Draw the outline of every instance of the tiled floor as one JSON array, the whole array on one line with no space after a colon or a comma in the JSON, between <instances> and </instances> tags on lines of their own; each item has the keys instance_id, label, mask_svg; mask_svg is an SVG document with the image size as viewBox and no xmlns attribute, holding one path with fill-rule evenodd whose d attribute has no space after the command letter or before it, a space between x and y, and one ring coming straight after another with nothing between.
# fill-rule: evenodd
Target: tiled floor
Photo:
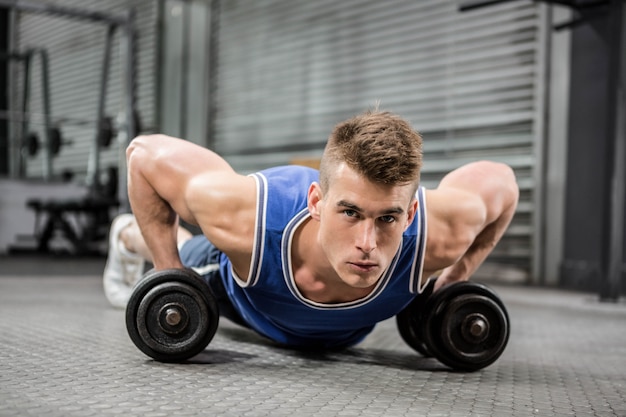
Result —
<instances>
[{"instance_id":1,"label":"tiled floor","mask_svg":"<svg viewBox=\"0 0 626 417\"><path fill-rule=\"evenodd\" d=\"M626 416L626 303L600 304L595 295L522 287L494 286L505 302L511 318L512 335L506 350L496 363L476 373L451 372L434 359L423 358L406 346L398 334L394 319L381 324L361 345L346 351L322 354L296 352L275 347L250 332L222 319L217 335L204 352L187 364L164 364L150 360L129 341L124 322L124 312L107 306L101 287L101 279L87 266L84 274L59 266L49 275L36 270L25 274L10 273L0 276L0 416L249 416L620 416Z\"/></svg>"}]
</instances>

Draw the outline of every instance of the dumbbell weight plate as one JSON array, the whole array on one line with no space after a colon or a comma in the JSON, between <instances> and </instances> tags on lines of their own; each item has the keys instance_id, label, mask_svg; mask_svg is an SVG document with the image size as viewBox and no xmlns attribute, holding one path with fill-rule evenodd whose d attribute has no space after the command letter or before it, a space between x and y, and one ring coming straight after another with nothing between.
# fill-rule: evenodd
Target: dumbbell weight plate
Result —
<instances>
[{"instance_id":1,"label":"dumbbell weight plate","mask_svg":"<svg viewBox=\"0 0 626 417\"><path fill-rule=\"evenodd\" d=\"M418 313L413 312L410 304L409 306L396 316L396 320L399 333L403 340L423 357L430 357L432 356L427 345L425 344L423 335L420 330L422 326L422 320Z\"/></svg>"},{"instance_id":2,"label":"dumbbell weight plate","mask_svg":"<svg viewBox=\"0 0 626 417\"><path fill-rule=\"evenodd\" d=\"M194 272L189 270L173 269L151 272L138 284L130 298L126 311L126 322L128 334L135 345L147 355L161 362L179 362L190 358L203 351L215 334L219 319L218 307L208 288Z\"/></svg>"},{"instance_id":3,"label":"dumbbell weight plate","mask_svg":"<svg viewBox=\"0 0 626 417\"><path fill-rule=\"evenodd\" d=\"M429 281L424 291L420 294L406 307L402 311L396 315L396 322L399 333L403 340L423 357L431 357L433 356L429 349L424 331L424 313L427 307L427 301L432 293L434 288L435 280Z\"/></svg>"},{"instance_id":4,"label":"dumbbell weight plate","mask_svg":"<svg viewBox=\"0 0 626 417\"><path fill-rule=\"evenodd\" d=\"M103 118L102 122L98 129L98 144L103 148L108 148L112 142L115 135L114 123L112 118L107 116Z\"/></svg>"},{"instance_id":5,"label":"dumbbell weight plate","mask_svg":"<svg viewBox=\"0 0 626 417\"><path fill-rule=\"evenodd\" d=\"M510 330L509 318L505 307L497 295L491 289L481 284L465 282L453 284L443 288L435 294L434 304L429 317L426 331L429 335L433 353L441 362L454 369L468 371L473 371L481 369L493 363L502 353L508 341Z\"/></svg>"}]
</instances>

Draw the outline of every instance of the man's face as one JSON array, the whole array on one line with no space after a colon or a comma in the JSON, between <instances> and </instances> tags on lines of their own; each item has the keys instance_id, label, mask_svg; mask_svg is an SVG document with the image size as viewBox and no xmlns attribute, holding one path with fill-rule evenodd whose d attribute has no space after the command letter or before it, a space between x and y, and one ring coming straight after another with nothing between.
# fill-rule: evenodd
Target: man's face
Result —
<instances>
[{"instance_id":1,"label":"man's face","mask_svg":"<svg viewBox=\"0 0 626 417\"><path fill-rule=\"evenodd\" d=\"M318 184L313 184L309 191L309 209L314 220L319 221L319 242L331 265L344 283L356 288L366 288L374 285L389 266L400 245L403 233L413 221L417 207L417 201L414 197L412 185L401 185L391 186L372 183L342 163L332 177L328 191L324 196Z\"/></svg>"}]
</instances>

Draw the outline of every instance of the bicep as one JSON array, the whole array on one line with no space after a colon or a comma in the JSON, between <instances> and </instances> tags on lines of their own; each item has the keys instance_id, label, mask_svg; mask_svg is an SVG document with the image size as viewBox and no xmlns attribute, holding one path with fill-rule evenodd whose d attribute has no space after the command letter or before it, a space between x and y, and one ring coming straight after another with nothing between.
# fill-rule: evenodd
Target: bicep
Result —
<instances>
[{"instance_id":1,"label":"bicep","mask_svg":"<svg viewBox=\"0 0 626 417\"><path fill-rule=\"evenodd\" d=\"M133 186L129 191L135 193L134 197L140 199L153 192L160 200L165 202L180 215L186 218L191 217L187 210L186 199L187 195L186 191L192 181L199 176L212 173L234 172L228 163L218 155L211 151L188 141L163 135L148 135L135 138L130 144L127 150L127 156L129 176L129 186Z\"/></svg>"},{"instance_id":2,"label":"bicep","mask_svg":"<svg viewBox=\"0 0 626 417\"><path fill-rule=\"evenodd\" d=\"M517 201L517 186L511 170L506 165L488 162L479 162L466 165L447 174L435 190L429 190L427 194L428 222L428 243L430 258L437 267L444 267L453 263L473 245L489 225L507 224L515 209Z\"/></svg>"},{"instance_id":3,"label":"bicep","mask_svg":"<svg viewBox=\"0 0 626 417\"><path fill-rule=\"evenodd\" d=\"M185 189L190 181L197 176L207 172L214 172L233 171L229 164L222 158L210 150L184 140L159 134L153 135L139 136L132 141L126 151L130 182L136 182L140 185L147 184L163 200L168 202L171 206L180 208L183 204L184 194L180 192Z\"/></svg>"},{"instance_id":4,"label":"bicep","mask_svg":"<svg viewBox=\"0 0 626 417\"><path fill-rule=\"evenodd\" d=\"M253 229L254 219L254 208L256 196L254 179L237 174L223 158L210 150L184 140L162 135L139 136L133 140L127 150L129 177L129 195L135 203L133 208L149 214L152 207L165 205L182 218L192 224L198 225L214 244L241 250L241 242L250 235L247 229Z\"/></svg>"},{"instance_id":5,"label":"bicep","mask_svg":"<svg viewBox=\"0 0 626 417\"><path fill-rule=\"evenodd\" d=\"M453 258L464 251L484 226L487 216L487 211L483 200L473 193L460 189L444 187L429 191L427 195L428 206L428 238L439 243L439 247L443 249Z\"/></svg>"},{"instance_id":6,"label":"bicep","mask_svg":"<svg viewBox=\"0 0 626 417\"><path fill-rule=\"evenodd\" d=\"M221 250L230 255L247 254L251 252L254 238L254 232L256 209L256 183L254 178L231 172L225 171L201 174L190 181L185 191L185 210L189 218L182 217L186 220L199 226L210 241Z\"/></svg>"},{"instance_id":7,"label":"bicep","mask_svg":"<svg viewBox=\"0 0 626 417\"><path fill-rule=\"evenodd\" d=\"M458 198L462 201L473 201L474 209L484 211L483 226L494 222L507 210L515 209L518 197L518 189L514 173L510 167L504 164L487 161L480 161L465 165L447 174L440 182L438 190L451 195L451 199Z\"/></svg>"}]
</instances>

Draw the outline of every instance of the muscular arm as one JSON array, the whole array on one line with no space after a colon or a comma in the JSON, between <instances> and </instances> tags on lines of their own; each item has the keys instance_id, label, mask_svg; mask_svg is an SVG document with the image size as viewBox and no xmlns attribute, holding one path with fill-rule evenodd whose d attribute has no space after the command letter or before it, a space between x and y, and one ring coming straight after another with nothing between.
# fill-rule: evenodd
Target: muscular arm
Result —
<instances>
[{"instance_id":1,"label":"muscular arm","mask_svg":"<svg viewBox=\"0 0 626 417\"><path fill-rule=\"evenodd\" d=\"M133 140L127 150L128 172L128 188L130 204L147 245L153 255L155 268L160 269L182 267L177 248L176 236L179 216L191 224L199 225L207 237L218 247L241 261L245 269L246 254L251 251L252 241L251 233L254 223L255 185L253 179L237 174L224 159L213 152L189 142L162 135L139 136Z\"/></svg>"},{"instance_id":2,"label":"muscular arm","mask_svg":"<svg viewBox=\"0 0 626 417\"><path fill-rule=\"evenodd\" d=\"M425 271L443 270L437 281L435 290L447 283L466 280L472 275L492 251L503 235L511 221L516 209L519 192L513 171L506 165L492 162L482 161L464 166L451 172L443 178L437 189L429 192L427 201L428 211L428 234L427 255L425 263Z\"/></svg>"}]
</instances>

